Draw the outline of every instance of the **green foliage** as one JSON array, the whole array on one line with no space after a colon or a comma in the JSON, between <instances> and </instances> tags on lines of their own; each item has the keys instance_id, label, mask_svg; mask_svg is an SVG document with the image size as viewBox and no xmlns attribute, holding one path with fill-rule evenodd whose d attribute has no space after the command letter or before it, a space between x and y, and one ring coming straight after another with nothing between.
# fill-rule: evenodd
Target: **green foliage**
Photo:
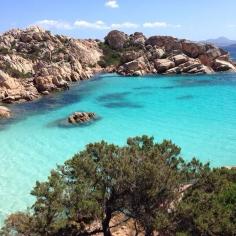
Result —
<instances>
[{"instance_id":1,"label":"green foliage","mask_svg":"<svg viewBox=\"0 0 236 236\"><path fill-rule=\"evenodd\" d=\"M176 211L176 217L175 221L179 223L176 225L177 231L187 233L190 235L235 235L236 229L236 170L220 169L215 169L199 179L197 183L190 188L189 188Z\"/></svg>"},{"instance_id":2,"label":"green foliage","mask_svg":"<svg viewBox=\"0 0 236 236\"><path fill-rule=\"evenodd\" d=\"M1 69L6 73L15 78L28 78L32 77L32 73L28 72L29 73L25 73L14 68L12 68L10 63L4 63L6 64L2 64L0 68Z\"/></svg>"},{"instance_id":3,"label":"green foliage","mask_svg":"<svg viewBox=\"0 0 236 236\"><path fill-rule=\"evenodd\" d=\"M131 42L127 41L123 48L118 50L119 49L113 49L106 43L100 42L99 44L100 50L101 48L103 52L103 56L102 58L98 63L101 67L105 68L109 66L118 66L122 64L122 55L126 52L134 51L136 52L144 49L139 45L133 45Z\"/></svg>"},{"instance_id":4,"label":"green foliage","mask_svg":"<svg viewBox=\"0 0 236 236\"><path fill-rule=\"evenodd\" d=\"M5 55L12 54L11 50L7 49L9 48L0 47L0 54Z\"/></svg>"},{"instance_id":5,"label":"green foliage","mask_svg":"<svg viewBox=\"0 0 236 236\"><path fill-rule=\"evenodd\" d=\"M208 170L208 166L204 166L194 159L191 162L187 163L181 158L179 156L181 149L170 141L165 140L159 144L153 142L153 139L145 136L128 140L128 154L132 161L128 166L133 169L130 171L132 174L132 181L128 184L131 186L129 196L128 204L127 208L131 214L131 217L137 220L143 227L147 235L152 235L152 232L157 228L159 232L166 231L171 225L171 216L170 212L171 206L178 202L181 194L180 189L184 184L189 183L200 176L202 171Z\"/></svg>"},{"instance_id":6,"label":"green foliage","mask_svg":"<svg viewBox=\"0 0 236 236\"><path fill-rule=\"evenodd\" d=\"M121 59L121 52L120 52L109 47L110 46L102 42L100 42L99 45L100 48L103 52L103 56L101 60L100 60L98 64L102 67L104 68L112 65L116 66L120 65Z\"/></svg>"},{"instance_id":7,"label":"green foliage","mask_svg":"<svg viewBox=\"0 0 236 236\"><path fill-rule=\"evenodd\" d=\"M180 156L180 148L170 141L165 140L160 143L155 143L153 138L143 136L127 139L127 145L121 147L103 142L86 145L86 149L52 171L46 182L37 182L32 194L36 199L29 214L17 213L10 216L2 229L2 235L11 236L13 231L19 235L41 236L72 235L91 235L101 232L106 236L110 236L111 218L115 215L122 213L128 218L132 218L145 231L145 235L152 236L155 230L164 235L224 235L234 235L236 223L236 171L223 169L210 170L209 165L203 165L195 159L189 162L184 161ZM87 226L96 221L100 224L91 231Z\"/></svg>"},{"instance_id":8,"label":"green foliage","mask_svg":"<svg viewBox=\"0 0 236 236\"><path fill-rule=\"evenodd\" d=\"M27 54L23 54L26 59L37 60L39 59L41 55L41 51L40 48L34 45L32 45L32 46L28 53Z\"/></svg>"},{"instance_id":9,"label":"green foliage","mask_svg":"<svg viewBox=\"0 0 236 236\"><path fill-rule=\"evenodd\" d=\"M5 224L0 232L0 235L3 236L22 235L33 235L32 229L33 219L30 215L29 213L23 213L20 212L12 214L6 219Z\"/></svg>"}]
</instances>

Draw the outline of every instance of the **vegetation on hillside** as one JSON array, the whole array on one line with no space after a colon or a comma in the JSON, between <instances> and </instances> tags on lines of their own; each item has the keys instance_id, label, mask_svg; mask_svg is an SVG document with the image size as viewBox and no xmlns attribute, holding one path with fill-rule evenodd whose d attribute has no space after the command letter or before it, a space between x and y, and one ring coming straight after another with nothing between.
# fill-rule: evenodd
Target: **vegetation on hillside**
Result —
<instances>
[{"instance_id":1,"label":"vegetation on hillside","mask_svg":"<svg viewBox=\"0 0 236 236\"><path fill-rule=\"evenodd\" d=\"M113 216L122 213L126 219L133 219L147 236L152 236L156 231L163 235L235 235L236 229L236 171L224 169L210 169L208 164L204 165L195 159L188 162L180 157L181 149L170 141L165 140L161 143L155 143L153 138L146 136L127 139L127 145L121 147L103 142L86 145L86 149L52 171L46 182L37 182L32 192L36 199L31 209L27 213L19 212L11 215L7 218L0 234L5 236L18 235L38 236L75 235L92 235L100 232L107 236L111 236L111 220ZM93 228L89 227L92 222L97 222ZM117 222L118 226L123 222Z\"/></svg>"},{"instance_id":2,"label":"vegetation on hillside","mask_svg":"<svg viewBox=\"0 0 236 236\"><path fill-rule=\"evenodd\" d=\"M13 68L10 64L11 63L7 63L7 62L5 63L0 65L0 69L3 70L4 70L4 72L8 74L12 77L17 78L28 78L32 77L32 73L28 72L29 73L25 73L17 69Z\"/></svg>"},{"instance_id":3,"label":"vegetation on hillside","mask_svg":"<svg viewBox=\"0 0 236 236\"><path fill-rule=\"evenodd\" d=\"M121 59L121 52L120 52L117 50L112 49L110 46L102 42L99 43L99 47L103 52L103 56L99 62L97 63L103 68L105 68L111 66L116 66L120 65Z\"/></svg>"},{"instance_id":4,"label":"vegetation on hillside","mask_svg":"<svg viewBox=\"0 0 236 236\"><path fill-rule=\"evenodd\" d=\"M126 52L130 52L135 51L137 52L143 49L141 47L137 45L132 45L128 40L127 42L122 49L114 49L109 46L106 42L100 42L99 44L99 48L103 51L103 55L101 59L98 63L101 67L105 68L111 66L118 66L122 64L122 55Z\"/></svg>"}]
</instances>

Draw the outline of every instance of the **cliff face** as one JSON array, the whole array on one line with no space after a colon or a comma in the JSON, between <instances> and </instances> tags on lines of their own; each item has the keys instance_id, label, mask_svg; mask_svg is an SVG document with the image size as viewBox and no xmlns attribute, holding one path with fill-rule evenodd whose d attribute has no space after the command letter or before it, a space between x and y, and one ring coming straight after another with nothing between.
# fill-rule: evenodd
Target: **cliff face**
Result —
<instances>
[{"instance_id":1,"label":"cliff face","mask_svg":"<svg viewBox=\"0 0 236 236\"><path fill-rule=\"evenodd\" d=\"M7 103L30 101L54 91L58 90L69 89L69 82L88 79L96 73L103 71L108 72L112 71L124 75L143 75L149 73L159 74L200 73L211 73L219 71L236 71L236 67L229 57L229 54L225 51L209 44L201 44L166 36L154 36L147 39L142 33L135 33L129 36L122 32L118 31L111 31L106 37L104 43L94 40L79 40L57 35L53 35L49 32L37 27L32 27L25 30L12 30L7 32L0 36L0 101Z\"/></svg>"},{"instance_id":2,"label":"cliff face","mask_svg":"<svg viewBox=\"0 0 236 236\"><path fill-rule=\"evenodd\" d=\"M225 51L210 44L201 44L186 40L182 40L167 36L153 36L147 39L142 33L136 33L130 36L126 35L123 32L115 31L110 32L106 38L106 42L111 48L121 51L121 61L120 65L117 69L118 73L125 75L143 75L148 73L161 74L179 74L183 73L188 74L197 74L212 73L220 71L229 71L236 72L236 68L234 64L230 59L228 52Z\"/></svg>"},{"instance_id":3,"label":"cliff face","mask_svg":"<svg viewBox=\"0 0 236 236\"><path fill-rule=\"evenodd\" d=\"M39 97L43 94L47 94L55 90L68 89L68 82L82 80L90 78L94 73L97 67L97 63L100 59L102 52L99 48L97 42L93 40L77 40L63 36L53 35L49 32L37 27L32 27L25 30L14 30L7 32L0 37L0 100L7 103L16 102L29 101Z\"/></svg>"}]
</instances>

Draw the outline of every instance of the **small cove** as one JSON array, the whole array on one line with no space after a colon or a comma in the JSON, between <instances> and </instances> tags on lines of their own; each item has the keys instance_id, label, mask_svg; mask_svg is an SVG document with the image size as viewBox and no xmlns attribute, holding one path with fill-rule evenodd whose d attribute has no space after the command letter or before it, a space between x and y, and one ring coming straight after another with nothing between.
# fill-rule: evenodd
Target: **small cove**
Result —
<instances>
[{"instance_id":1,"label":"small cove","mask_svg":"<svg viewBox=\"0 0 236 236\"><path fill-rule=\"evenodd\" d=\"M212 166L228 166L236 165L236 74L223 73L222 74L195 76L166 76L122 77L114 74L106 75L101 75L91 80L82 82L80 85L74 84L69 91L53 94L34 102L10 106L15 115L14 119L0 124L0 223L8 213L19 210L23 210L32 203L32 198L29 193L37 180L45 180L50 170L84 148L87 143L103 140L121 145L126 141L127 137L145 134L154 136L156 140L171 139L182 148L182 154L184 158L189 159L195 156L204 162L210 161ZM90 125L79 127L67 127L60 125L59 120L63 119L75 111L89 111L97 113L100 119Z\"/></svg>"}]
</instances>

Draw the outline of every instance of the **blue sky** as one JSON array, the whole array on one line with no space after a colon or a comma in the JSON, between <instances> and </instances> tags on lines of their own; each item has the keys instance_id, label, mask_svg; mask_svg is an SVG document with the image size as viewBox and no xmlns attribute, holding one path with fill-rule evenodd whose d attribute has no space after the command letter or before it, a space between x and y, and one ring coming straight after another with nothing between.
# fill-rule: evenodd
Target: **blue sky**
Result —
<instances>
[{"instance_id":1,"label":"blue sky","mask_svg":"<svg viewBox=\"0 0 236 236\"><path fill-rule=\"evenodd\" d=\"M118 29L130 33L137 31L141 31L148 35L170 35L182 38L187 38L195 40L199 40L224 36L232 39L236 39L236 0L138 0L10 0L5 1L1 1L0 28L0 33L13 28L25 28L30 25L37 24L54 32L72 36L79 38L103 38L110 29Z\"/></svg>"}]
</instances>

